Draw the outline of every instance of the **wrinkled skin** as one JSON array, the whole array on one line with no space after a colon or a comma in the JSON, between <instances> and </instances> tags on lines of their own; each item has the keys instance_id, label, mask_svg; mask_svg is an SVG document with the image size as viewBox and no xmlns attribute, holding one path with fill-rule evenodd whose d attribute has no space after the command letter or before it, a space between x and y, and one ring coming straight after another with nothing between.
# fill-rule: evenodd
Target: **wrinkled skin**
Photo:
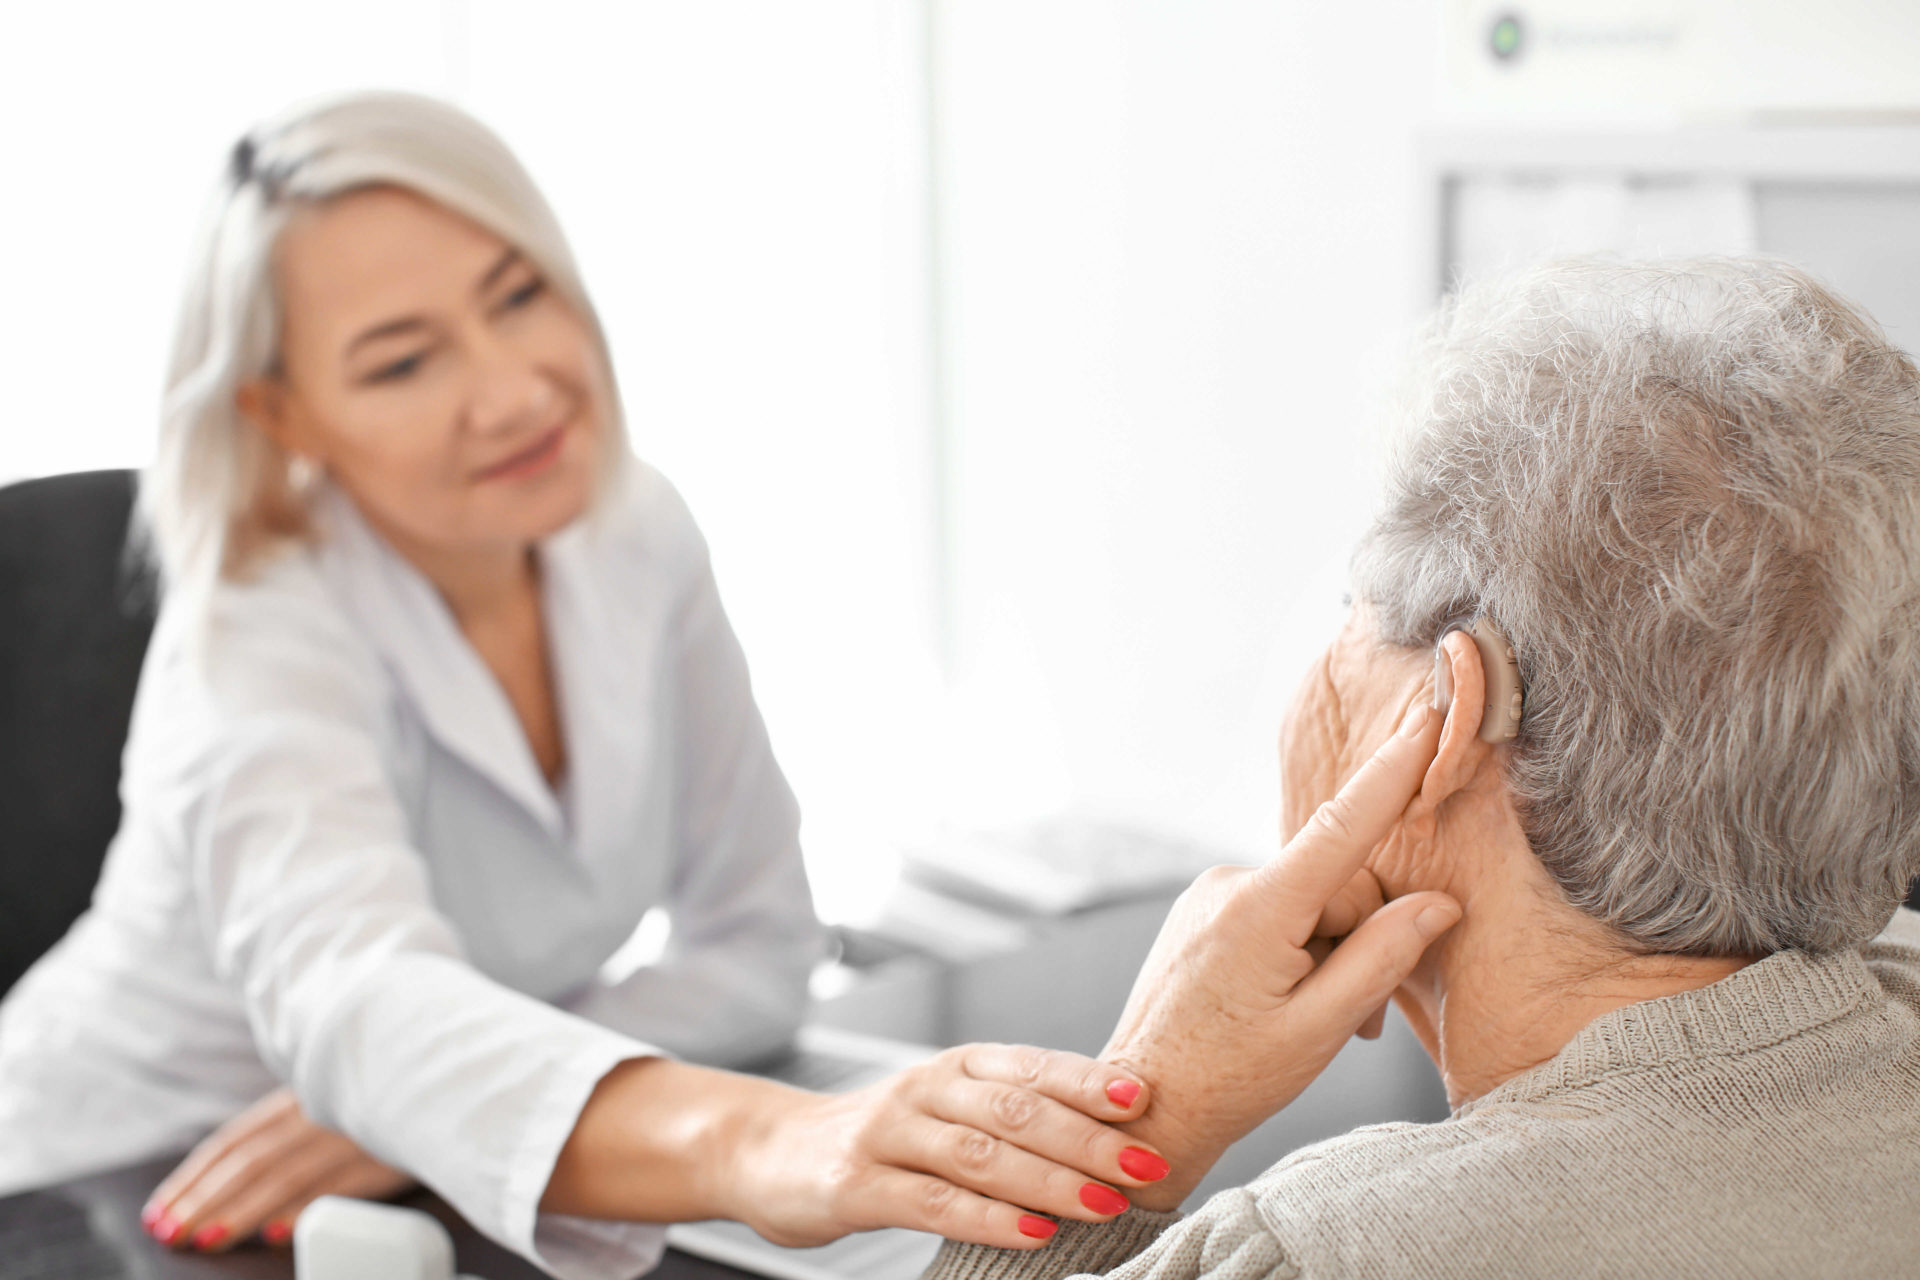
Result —
<instances>
[{"instance_id":1,"label":"wrinkled skin","mask_svg":"<svg viewBox=\"0 0 1920 1280\"><path fill-rule=\"evenodd\" d=\"M1426 651L1402 649L1379 642L1363 609L1356 609L1304 678L1287 713L1281 733L1282 840L1290 839L1363 763L1370 744L1381 741L1410 707L1433 700L1433 656ZM1407 816L1375 850L1323 916L1319 932L1326 937L1342 937L1390 898L1422 890L1439 890L1464 903L1465 888L1436 851L1440 819L1438 803L1421 806L1417 800ZM1483 841L1504 827L1509 838L1519 832L1505 790L1491 770L1450 805L1446 820L1453 831L1470 826ZM1416 999L1414 990L1396 992L1400 1006L1430 1054L1438 1058L1438 1031L1425 1006L1438 1001L1433 992L1434 958L1430 957L1409 978L1429 999ZM1457 669L1455 689L1477 701L1484 687L1473 645L1464 637L1450 637L1447 649ZM1449 767L1449 780L1464 768L1474 774L1484 770L1494 750L1476 741L1462 749L1467 759ZM1384 1008L1362 1030L1378 1035ZM1460 690L1460 679L1468 680L1471 690Z\"/></svg>"},{"instance_id":2,"label":"wrinkled skin","mask_svg":"<svg viewBox=\"0 0 1920 1280\"><path fill-rule=\"evenodd\" d=\"M1478 740L1486 683L1471 639L1452 633L1440 645L1452 687L1443 710L1427 711L1435 699L1435 653L1381 645L1364 610L1356 610L1300 686L1281 733L1284 848L1261 868L1214 868L1182 896L1161 932L1105 1056L1138 1072L1157 1091L1154 1109L1132 1130L1152 1139L1176 1166L1176 1176L1138 1201L1154 1208L1173 1208L1229 1145L1297 1096L1351 1036L1378 1027L1378 1012L1391 997L1435 1061L1455 1106L1550 1058L1595 1017L1621 1006L1704 986L1742 967L1749 959L1644 955L1609 928L1572 908L1530 848L1505 778L1507 748ZM1417 734L1405 735L1423 713L1432 718Z\"/></svg>"},{"instance_id":3,"label":"wrinkled skin","mask_svg":"<svg viewBox=\"0 0 1920 1280\"><path fill-rule=\"evenodd\" d=\"M1137 1072L1155 1087L1155 1108L1133 1131L1152 1140L1174 1165L1173 1176L1135 1198L1148 1208L1174 1208L1229 1146L1300 1093L1353 1035L1378 1025L1378 1012L1419 966L1428 946L1460 918L1460 906L1445 893L1383 885L1373 866L1381 851L1419 843L1465 754L1479 759L1485 747L1463 748L1462 724L1433 711L1420 674L1403 668L1399 685L1371 679L1366 688L1389 693L1362 703L1341 686L1349 661L1367 661L1362 632L1351 626L1310 675L1287 722L1288 758L1307 767L1307 786L1289 780L1294 805L1288 813L1289 839L1276 857L1260 868L1215 867L1181 895L1155 943L1104 1056ZM1481 696L1475 677L1457 682L1465 704Z\"/></svg>"}]
</instances>

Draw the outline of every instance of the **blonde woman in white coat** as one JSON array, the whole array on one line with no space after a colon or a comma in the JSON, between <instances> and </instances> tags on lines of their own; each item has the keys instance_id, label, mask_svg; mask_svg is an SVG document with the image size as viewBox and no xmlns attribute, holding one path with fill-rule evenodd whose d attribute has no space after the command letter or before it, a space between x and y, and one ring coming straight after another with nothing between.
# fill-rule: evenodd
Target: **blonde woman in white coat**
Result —
<instances>
[{"instance_id":1,"label":"blonde woman in white coat","mask_svg":"<svg viewBox=\"0 0 1920 1280\"><path fill-rule=\"evenodd\" d=\"M427 98L357 95L298 110L244 138L216 195L180 321L157 461L143 483L143 514L166 588L124 759L125 816L90 911L0 1007L0 1188L17 1189L200 1144L148 1206L148 1230L176 1246L219 1250L257 1234L281 1242L297 1209L321 1192L385 1196L419 1177L485 1232L564 1277L630 1276L659 1257L663 1222L727 1215L792 1244L893 1224L1009 1247L1040 1247L1060 1217L1104 1221L1167 1166L1114 1126L1146 1108L1139 1082L1120 1068L1039 1050L968 1046L850 1097L820 1097L712 1068L779 1048L801 1019L819 936L797 847L798 811L771 753L694 521L666 480L629 455L602 334L551 212L504 146L466 115ZM670 909L674 936L663 961L613 982L600 969L654 905Z\"/></svg>"}]
</instances>

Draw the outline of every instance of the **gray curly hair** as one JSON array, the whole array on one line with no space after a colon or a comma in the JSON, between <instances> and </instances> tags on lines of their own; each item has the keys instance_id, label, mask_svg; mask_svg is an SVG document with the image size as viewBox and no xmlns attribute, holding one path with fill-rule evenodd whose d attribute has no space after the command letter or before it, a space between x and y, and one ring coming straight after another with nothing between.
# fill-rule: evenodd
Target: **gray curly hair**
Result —
<instances>
[{"instance_id":1,"label":"gray curly hair","mask_svg":"<svg viewBox=\"0 0 1920 1280\"><path fill-rule=\"evenodd\" d=\"M1920 373L1871 319L1795 268L1775 261L1718 259L1654 264L1563 262L1466 289L1444 306L1421 338L1383 509L1354 557L1354 585L1386 643L1430 647L1451 618L1485 612L1513 641L1527 691L1522 731L1510 748L1509 779L1532 848L1575 906L1651 952L1739 956L1860 944L1884 927L1920 865Z\"/></svg>"}]
</instances>

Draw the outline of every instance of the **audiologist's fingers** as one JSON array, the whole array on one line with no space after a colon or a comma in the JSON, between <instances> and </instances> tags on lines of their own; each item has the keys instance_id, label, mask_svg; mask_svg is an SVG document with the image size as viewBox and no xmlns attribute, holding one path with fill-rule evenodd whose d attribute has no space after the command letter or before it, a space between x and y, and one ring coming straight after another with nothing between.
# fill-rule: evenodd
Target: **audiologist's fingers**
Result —
<instances>
[{"instance_id":1,"label":"audiologist's fingers","mask_svg":"<svg viewBox=\"0 0 1920 1280\"><path fill-rule=\"evenodd\" d=\"M307 1206L325 1194L371 1200L387 1200L412 1187L414 1183L410 1176L362 1154L344 1164L329 1171L317 1182L310 1185L293 1200L271 1215L259 1230L260 1237L270 1245L280 1246L291 1242L295 1222Z\"/></svg>"},{"instance_id":2,"label":"audiologist's fingers","mask_svg":"<svg viewBox=\"0 0 1920 1280\"><path fill-rule=\"evenodd\" d=\"M1032 1249L1042 1246L1057 1230L1057 1224L1048 1218L962 1188L938 1178L906 1170L888 1169L869 1179L863 1188L863 1216L875 1226L902 1225L958 1241L1014 1249Z\"/></svg>"},{"instance_id":3,"label":"audiologist's fingers","mask_svg":"<svg viewBox=\"0 0 1920 1280\"><path fill-rule=\"evenodd\" d=\"M190 1208L184 1200L181 1205L182 1219L187 1232L185 1244L203 1251L220 1251L252 1236L266 1221L291 1205L310 1186L353 1158L353 1148L342 1139L339 1143L316 1141L285 1153L255 1176L231 1181L203 1202Z\"/></svg>"},{"instance_id":4,"label":"audiologist's fingers","mask_svg":"<svg viewBox=\"0 0 1920 1280\"><path fill-rule=\"evenodd\" d=\"M240 1148L216 1165L175 1201L172 1212L182 1229L170 1243L209 1251L249 1236L268 1215L328 1169L348 1159L357 1150L347 1138L311 1125L289 1139L272 1143L257 1142Z\"/></svg>"},{"instance_id":5,"label":"audiologist's fingers","mask_svg":"<svg viewBox=\"0 0 1920 1280\"><path fill-rule=\"evenodd\" d=\"M1354 876L1378 842L1388 834L1418 790L1437 749L1442 720L1426 702L1415 703L1396 731L1330 800L1323 803L1293 840L1274 858L1256 870L1260 895L1285 906L1286 917L1278 922L1293 946L1301 946L1311 937L1325 907Z\"/></svg>"},{"instance_id":6,"label":"audiologist's fingers","mask_svg":"<svg viewBox=\"0 0 1920 1280\"><path fill-rule=\"evenodd\" d=\"M1065 1104L1082 1114L1110 1124L1137 1118L1150 1102L1145 1084L1125 1069L1072 1052L1015 1045L976 1042L947 1052L956 1056L962 1073L975 1079L997 1081L1028 1089Z\"/></svg>"},{"instance_id":7,"label":"audiologist's fingers","mask_svg":"<svg viewBox=\"0 0 1920 1280\"><path fill-rule=\"evenodd\" d=\"M205 1183L238 1152L265 1144L271 1147L292 1139L306 1123L291 1092L281 1088L234 1117L201 1142L157 1187L142 1212L142 1224L162 1243L172 1244L184 1241L194 1205L182 1203L201 1199Z\"/></svg>"}]
</instances>

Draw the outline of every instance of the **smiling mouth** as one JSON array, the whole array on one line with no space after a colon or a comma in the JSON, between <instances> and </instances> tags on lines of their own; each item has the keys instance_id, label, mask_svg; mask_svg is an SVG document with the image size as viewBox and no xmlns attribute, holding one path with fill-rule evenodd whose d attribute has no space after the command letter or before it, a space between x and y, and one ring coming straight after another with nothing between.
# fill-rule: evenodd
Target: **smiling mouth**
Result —
<instances>
[{"instance_id":1,"label":"smiling mouth","mask_svg":"<svg viewBox=\"0 0 1920 1280\"><path fill-rule=\"evenodd\" d=\"M571 422L564 421L543 434L528 447L475 473L476 482L525 476L541 471L557 457Z\"/></svg>"}]
</instances>

